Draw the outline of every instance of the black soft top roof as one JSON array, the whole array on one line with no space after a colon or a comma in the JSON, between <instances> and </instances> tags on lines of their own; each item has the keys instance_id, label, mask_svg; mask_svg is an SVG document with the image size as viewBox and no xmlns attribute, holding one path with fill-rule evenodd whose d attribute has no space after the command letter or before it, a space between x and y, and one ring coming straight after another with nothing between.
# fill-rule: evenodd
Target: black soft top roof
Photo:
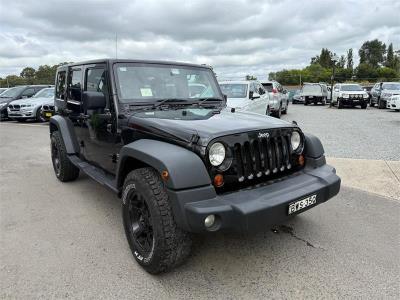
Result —
<instances>
[{"instance_id":1,"label":"black soft top roof","mask_svg":"<svg viewBox=\"0 0 400 300\"><path fill-rule=\"evenodd\" d=\"M60 66L59 69L65 68L67 67L83 65L92 64L109 63L107 64L122 63L142 63L155 64L176 65L185 66L200 67L204 68L211 69L211 67L207 65L203 64L195 64L180 62L170 61L146 60L124 59L109 59L105 58L107 59L101 59L91 60L73 63L68 64Z\"/></svg>"}]
</instances>

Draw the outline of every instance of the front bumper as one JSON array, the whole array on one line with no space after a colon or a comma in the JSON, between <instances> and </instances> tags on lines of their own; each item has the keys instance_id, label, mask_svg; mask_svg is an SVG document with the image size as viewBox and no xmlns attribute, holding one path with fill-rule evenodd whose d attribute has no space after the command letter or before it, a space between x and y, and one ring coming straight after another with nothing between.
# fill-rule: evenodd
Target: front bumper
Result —
<instances>
[{"instance_id":1,"label":"front bumper","mask_svg":"<svg viewBox=\"0 0 400 300\"><path fill-rule=\"evenodd\" d=\"M8 117L12 119L28 119L35 118L34 112L32 111L21 111L15 112L17 111L10 111L9 109L8 113Z\"/></svg>"},{"instance_id":2,"label":"front bumper","mask_svg":"<svg viewBox=\"0 0 400 300\"><path fill-rule=\"evenodd\" d=\"M389 102L388 100L387 108L398 110L400 109L400 100L390 100Z\"/></svg>"},{"instance_id":3,"label":"front bumper","mask_svg":"<svg viewBox=\"0 0 400 300\"><path fill-rule=\"evenodd\" d=\"M341 181L334 168L325 164L315 168L308 166L303 170L264 186L249 188L221 195L216 195L213 187L209 186L180 191L168 191L177 223L182 229L192 232L203 232L219 230L226 230L238 232L245 232L261 230L269 226L281 223L293 215L288 215L289 204L312 195L316 195L317 203L300 211L299 213L324 202L336 195L339 191ZM204 224L205 218L211 214L216 216L216 225L208 231ZM321 158L325 163L325 157Z\"/></svg>"},{"instance_id":4,"label":"front bumper","mask_svg":"<svg viewBox=\"0 0 400 300\"><path fill-rule=\"evenodd\" d=\"M364 105L368 103L368 98L362 98L364 99L356 98L339 98L342 104L347 105Z\"/></svg>"}]
</instances>

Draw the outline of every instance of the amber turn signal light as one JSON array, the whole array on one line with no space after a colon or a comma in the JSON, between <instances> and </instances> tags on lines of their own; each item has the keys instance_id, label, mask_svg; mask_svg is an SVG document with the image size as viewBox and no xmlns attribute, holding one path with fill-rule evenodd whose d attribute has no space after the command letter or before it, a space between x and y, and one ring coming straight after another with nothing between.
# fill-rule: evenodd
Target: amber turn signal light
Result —
<instances>
[{"instance_id":1,"label":"amber turn signal light","mask_svg":"<svg viewBox=\"0 0 400 300\"><path fill-rule=\"evenodd\" d=\"M298 162L300 166L303 166L305 162L304 156L302 155L300 155L298 159Z\"/></svg>"},{"instance_id":2,"label":"amber turn signal light","mask_svg":"<svg viewBox=\"0 0 400 300\"><path fill-rule=\"evenodd\" d=\"M165 181L167 181L169 178L169 174L167 170L165 170L161 172L161 178Z\"/></svg>"},{"instance_id":3,"label":"amber turn signal light","mask_svg":"<svg viewBox=\"0 0 400 300\"><path fill-rule=\"evenodd\" d=\"M214 186L219 187L221 187L224 183L223 175L219 174L215 175L213 183L214 183Z\"/></svg>"}]
</instances>

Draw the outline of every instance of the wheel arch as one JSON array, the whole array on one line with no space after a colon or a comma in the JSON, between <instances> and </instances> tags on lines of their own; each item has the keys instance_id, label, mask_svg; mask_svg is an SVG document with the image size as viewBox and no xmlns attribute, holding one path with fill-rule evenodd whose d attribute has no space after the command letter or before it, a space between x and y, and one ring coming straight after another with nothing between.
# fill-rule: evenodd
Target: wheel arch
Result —
<instances>
[{"instance_id":1,"label":"wheel arch","mask_svg":"<svg viewBox=\"0 0 400 300\"><path fill-rule=\"evenodd\" d=\"M203 162L198 155L191 151L182 147L175 145L159 141L146 139L142 139L123 146L121 150L117 168L116 179L117 188L120 190L123 184L126 175L132 170L143 167L152 167L160 174L164 171L168 171L168 177L165 181L167 187L176 190L203 186L211 184L210 177Z\"/></svg>"},{"instance_id":2,"label":"wheel arch","mask_svg":"<svg viewBox=\"0 0 400 300\"><path fill-rule=\"evenodd\" d=\"M73 122L67 118L63 117L59 115L54 115L56 116L51 117L49 122L49 126L50 134L55 131L59 131L64 142L67 154L74 154L79 153L80 149L78 141L75 134Z\"/></svg>"}]
</instances>

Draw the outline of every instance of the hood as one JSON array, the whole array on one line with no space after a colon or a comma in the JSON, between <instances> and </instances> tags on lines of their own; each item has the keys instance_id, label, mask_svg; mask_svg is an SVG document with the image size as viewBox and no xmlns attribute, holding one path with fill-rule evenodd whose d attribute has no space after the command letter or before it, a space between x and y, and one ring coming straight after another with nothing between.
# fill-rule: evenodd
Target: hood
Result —
<instances>
[{"instance_id":1,"label":"hood","mask_svg":"<svg viewBox=\"0 0 400 300\"><path fill-rule=\"evenodd\" d=\"M342 91L339 93L346 94L352 94L350 95L354 94L358 94L357 95L361 94L365 94L367 95L368 93L364 91Z\"/></svg>"},{"instance_id":2,"label":"hood","mask_svg":"<svg viewBox=\"0 0 400 300\"><path fill-rule=\"evenodd\" d=\"M384 93L393 94L397 94L395 95L400 94L400 90L388 90L384 89L383 91L382 89L382 94Z\"/></svg>"},{"instance_id":3,"label":"hood","mask_svg":"<svg viewBox=\"0 0 400 300\"><path fill-rule=\"evenodd\" d=\"M7 97L9 98L0 98L0 103L8 103L12 101L14 99L11 97Z\"/></svg>"},{"instance_id":4,"label":"hood","mask_svg":"<svg viewBox=\"0 0 400 300\"><path fill-rule=\"evenodd\" d=\"M52 98L45 98L39 97L41 98L28 98L20 99L12 101L12 104L25 105L27 104L40 105L54 103L54 99Z\"/></svg>"},{"instance_id":5,"label":"hood","mask_svg":"<svg viewBox=\"0 0 400 300\"><path fill-rule=\"evenodd\" d=\"M248 112L241 112L237 111L232 113L229 109L224 109L218 113L211 113L203 119L187 119L161 118L161 111L158 118L154 117L142 117L137 114L130 117L128 121L128 126L144 133L151 134L168 139L173 139L182 143L190 143L196 140L199 145L206 146L212 140L218 137L240 133L274 128L291 127L298 127L291 123L272 117L262 115Z\"/></svg>"},{"instance_id":6,"label":"hood","mask_svg":"<svg viewBox=\"0 0 400 300\"><path fill-rule=\"evenodd\" d=\"M239 108L237 109L243 108L248 105L248 101L250 101L246 98L227 98L227 106L233 108Z\"/></svg>"}]
</instances>

